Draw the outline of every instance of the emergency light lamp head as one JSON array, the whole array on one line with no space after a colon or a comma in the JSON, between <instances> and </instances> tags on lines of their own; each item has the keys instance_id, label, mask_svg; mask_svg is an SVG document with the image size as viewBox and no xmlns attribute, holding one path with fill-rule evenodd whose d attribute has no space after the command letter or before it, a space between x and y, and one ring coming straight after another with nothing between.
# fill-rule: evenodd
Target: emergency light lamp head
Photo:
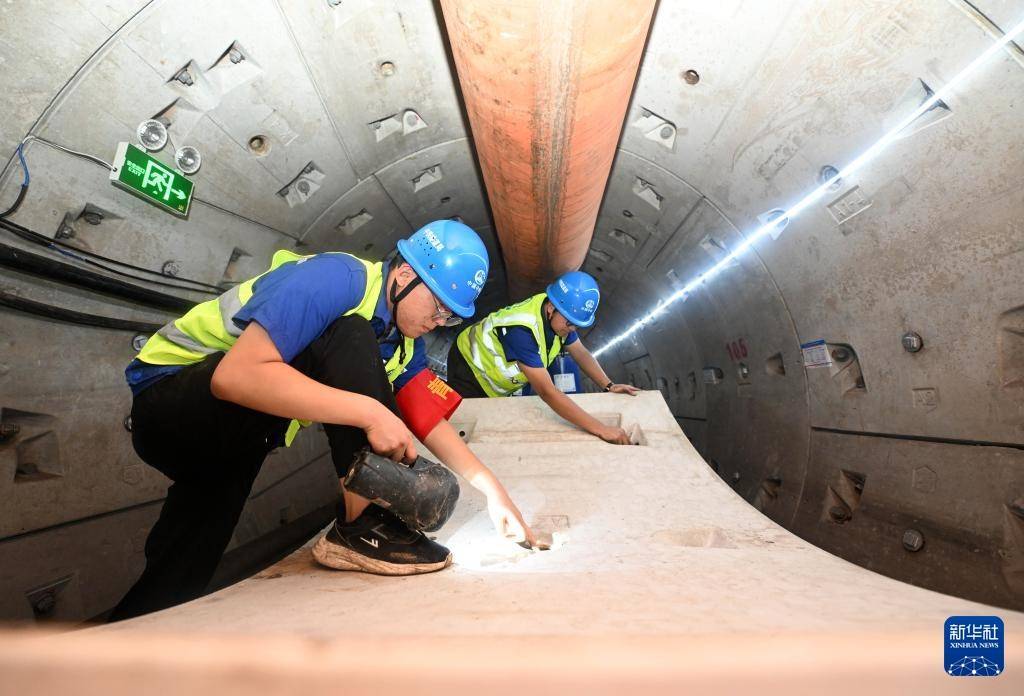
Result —
<instances>
[{"instance_id":1,"label":"emergency light lamp head","mask_svg":"<svg viewBox=\"0 0 1024 696\"><path fill-rule=\"evenodd\" d=\"M195 147L185 145L179 148L175 154L175 163L178 169L183 173L187 175L191 175L195 173L200 169L202 160L199 152Z\"/></svg>"},{"instance_id":2,"label":"emergency light lamp head","mask_svg":"<svg viewBox=\"0 0 1024 696\"><path fill-rule=\"evenodd\" d=\"M151 119L141 122L137 129L137 135L140 143L147 151L159 151L166 145L168 138L168 134L166 126L160 121L155 119Z\"/></svg>"}]
</instances>

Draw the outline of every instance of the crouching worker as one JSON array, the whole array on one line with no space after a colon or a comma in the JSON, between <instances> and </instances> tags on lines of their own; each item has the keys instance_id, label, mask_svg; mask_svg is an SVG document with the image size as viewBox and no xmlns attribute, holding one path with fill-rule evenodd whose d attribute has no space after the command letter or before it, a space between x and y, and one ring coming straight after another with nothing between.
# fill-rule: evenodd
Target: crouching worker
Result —
<instances>
[{"instance_id":1,"label":"crouching worker","mask_svg":"<svg viewBox=\"0 0 1024 696\"><path fill-rule=\"evenodd\" d=\"M281 444L290 445L304 424L323 422L337 475L348 483L338 501L336 523L317 544L316 560L331 567L397 575L437 571L451 564L451 552L418 531L444 521L446 500L453 504L458 489L447 470L417 457L413 432L446 464L487 495L490 514L506 537L536 543L522 517L495 476L476 458L446 420L459 398L446 393L445 403L417 407L425 395L442 391L421 388L434 381L426 368L422 335L440 325L453 325L472 315L488 271L488 254L476 232L461 223L447 220L427 225L398 244L398 254L389 263L372 263L341 252L302 256L286 251L276 252L270 270L193 309L157 332L125 371L133 392L132 439L138 456L173 480L159 517L145 544L146 570L110 616L117 621L199 597L211 579L267 453ZM415 517L401 503L421 498L438 508ZM366 446L380 457L360 456L356 467L352 462ZM372 500L392 505L410 524ZM374 475L392 488L378 490ZM395 492L403 484L414 489Z\"/></svg>"},{"instance_id":2,"label":"crouching worker","mask_svg":"<svg viewBox=\"0 0 1024 696\"><path fill-rule=\"evenodd\" d=\"M508 396L520 390L528 382L536 393L560 416L584 430L610 443L631 444L628 435L621 427L607 425L590 415L556 387L547 369L564 347L586 375L607 392L636 394L639 390L631 385L613 383L577 335L575 329L589 327L594 323L600 295L596 280L585 272L574 271L563 275L547 287L546 291L493 313L462 331L448 357L448 381L464 398Z\"/></svg>"}]
</instances>

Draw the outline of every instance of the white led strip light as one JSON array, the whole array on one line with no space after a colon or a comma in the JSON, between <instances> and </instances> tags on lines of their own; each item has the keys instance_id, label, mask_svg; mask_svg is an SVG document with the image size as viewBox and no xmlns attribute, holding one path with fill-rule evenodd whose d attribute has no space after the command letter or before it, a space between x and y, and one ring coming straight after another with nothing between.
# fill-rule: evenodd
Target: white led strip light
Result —
<instances>
[{"instance_id":1,"label":"white led strip light","mask_svg":"<svg viewBox=\"0 0 1024 696\"><path fill-rule=\"evenodd\" d=\"M1020 22L963 69L943 87L926 100L916 109L886 133L868 149L840 170L836 176L820 185L773 220L756 229L720 261L658 303L649 313L637 320L624 332L614 338L593 354L599 356L632 335L662 314L669 306L688 295L731 263L756 242L780 226L784 226L801 212L821 199L835 180L848 178L874 159L892 143L905 128L947 96L973 72L1006 46L1018 34L1024 31L1024 22Z\"/></svg>"}]
</instances>

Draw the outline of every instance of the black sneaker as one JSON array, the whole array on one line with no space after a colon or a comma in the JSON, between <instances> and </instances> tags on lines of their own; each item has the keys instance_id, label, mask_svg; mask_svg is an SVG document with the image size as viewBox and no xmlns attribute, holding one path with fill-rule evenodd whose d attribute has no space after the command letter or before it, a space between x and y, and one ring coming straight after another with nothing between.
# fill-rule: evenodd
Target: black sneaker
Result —
<instances>
[{"instance_id":1,"label":"black sneaker","mask_svg":"<svg viewBox=\"0 0 1024 696\"><path fill-rule=\"evenodd\" d=\"M313 548L313 556L320 564L334 569L360 571L383 575L410 575L438 571L451 564L451 553L447 548L429 539L419 532L411 530L393 514L372 503L356 520L347 524L335 523L327 533L317 541Z\"/></svg>"}]
</instances>

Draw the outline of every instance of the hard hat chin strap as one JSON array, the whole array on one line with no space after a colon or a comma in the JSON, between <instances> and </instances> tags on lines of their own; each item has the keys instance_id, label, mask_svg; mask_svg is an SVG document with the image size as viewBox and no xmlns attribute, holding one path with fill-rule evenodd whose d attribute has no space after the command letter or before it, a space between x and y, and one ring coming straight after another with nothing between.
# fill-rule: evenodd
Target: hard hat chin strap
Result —
<instances>
[{"instance_id":1,"label":"hard hat chin strap","mask_svg":"<svg viewBox=\"0 0 1024 696\"><path fill-rule=\"evenodd\" d=\"M389 291L389 298L392 304L392 308L391 312L392 318L390 323L384 334L386 336L390 335L392 327L397 330L401 338L399 343L400 361L404 362L405 358L405 337L398 325L398 317L399 303L403 299L418 285L423 282L418 275L407 284L405 288L400 291L398 289L397 279L393 279Z\"/></svg>"}]
</instances>

